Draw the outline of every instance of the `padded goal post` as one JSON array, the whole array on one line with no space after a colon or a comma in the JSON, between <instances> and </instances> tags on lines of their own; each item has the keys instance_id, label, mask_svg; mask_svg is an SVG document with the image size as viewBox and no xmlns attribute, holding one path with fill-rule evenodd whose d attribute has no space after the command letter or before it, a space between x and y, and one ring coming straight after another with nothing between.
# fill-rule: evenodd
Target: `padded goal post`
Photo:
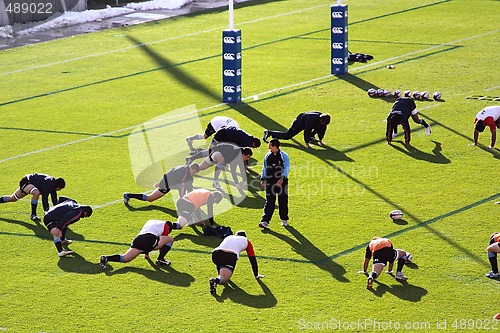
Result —
<instances>
[{"instance_id":1,"label":"padded goal post","mask_svg":"<svg viewBox=\"0 0 500 333\"><path fill-rule=\"evenodd\" d=\"M335 75L339 74L343 74L348 72L348 5L343 5L338 2L337 5L331 5L331 10L331 74Z\"/></svg>"},{"instance_id":2,"label":"padded goal post","mask_svg":"<svg viewBox=\"0 0 500 333\"><path fill-rule=\"evenodd\" d=\"M222 81L223 99L222 97L224 103L236 103L241 101L242 70L242 57L241 30L234 30L234 7L233 0L229 0L228 8L229 16L229 29L223 30L222 39L222 73L223 83Z\"/></svg>"}]
</instances>

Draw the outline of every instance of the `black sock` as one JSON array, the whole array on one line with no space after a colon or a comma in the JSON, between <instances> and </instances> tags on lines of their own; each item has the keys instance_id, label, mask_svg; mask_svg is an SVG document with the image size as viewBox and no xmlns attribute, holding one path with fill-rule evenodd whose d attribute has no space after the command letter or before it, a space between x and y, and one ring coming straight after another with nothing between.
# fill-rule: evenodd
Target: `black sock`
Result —
<instances>
[{"instance_id":1,"label":"black sock","mask_svg":"<svg viewBox=\"0 0 500 333\"><path fill-rule=\"evenodd\" d=\"M424 121L426 120L422 119L421 119L421 125L422 125L426 128L430 126Z\"/></svg>"},{"instance_id":2,"label":"black sock","mask_svg":"<svg viewBox=\"0 0 500 333\"><path fill-rule=\"evenodd\" d=\"M136 194L130 193L126 195L130 198L133 198L139 200L143 200L144 194L140 193L141 194Z\"/></svg>"},{"instance_id":3,"label":"black sock","mask_svg":"<svg viewBox=\"0 0 500 333\"><path fill-rule=\"evenodd\" d=\"M490 257L488 258L492 268L493 273L498 273L498 265L497 258L496 256L494 257Z\"/></svg>"},{"instance_id":4,"label":"black sock","mask_svg":"<svg viewBox=\"0 0 500 333\"><path fill-rule=\"evenodd\" d=\"M160 249L158 259L160 260L164 260L165 255L171 250L172 244L170 243L168 243L165 245Z\"/></svg>"},{"instance_id":5,"label":"black sock","mask_svg":"<svg viewBox=\"0 0 500 333\"><path fill-rule=\"evenodd\" d=\"M403 268L405 263L405 259L400 258L397 263L397 272L401 272Z\"/></svg>"},{"instance_id":6,"label":"black sock","mask_svg":"<svg viewBox=\"0 0 500 333\"><path fill-rule=\"evenodd\" d=\"M120 262L120 260L121 256L118 254L114 254L116 255L105 256L107 259L107 261L116 262Z\"/></svg>"},{"instance_id":7,"label":"black sock","mask_svg":"<svg viewBox=\"0 0 500 333\"><path fill-rule=\"evenodd\" d=\"M63 249L62 244L60 239L56 241L55 239L54 243L57 249L57 250L59 254L62 250L63 252Z\"/></svg>"},{"instance_id":8,"label":"black sock","mask_svg":"<svg viewBox=\"0 0 500 333\"><path fill-rule=\"evenodd\" d=\"M37 205L38 204L32 203L31 204L31 211L32 211L31 215L36 215Z\"/></svg>"}]
</instances>

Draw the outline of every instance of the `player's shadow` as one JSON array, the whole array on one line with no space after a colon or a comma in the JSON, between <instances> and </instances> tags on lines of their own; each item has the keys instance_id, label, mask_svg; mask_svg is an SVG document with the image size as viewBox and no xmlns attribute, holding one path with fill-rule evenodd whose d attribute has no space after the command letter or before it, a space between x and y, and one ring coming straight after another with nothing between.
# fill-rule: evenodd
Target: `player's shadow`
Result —
<instances>
[{"instance_id":1,"label":"player's shadow","mask_svg":"<svg viewBox=\"0 0 500 333\"><path fill-rule=\"evenodd\" d=\"M65 257L60 258L57 265L61 269L67 272L73 273L84 274L97 274L102 272L98 262L98 257L95 262L90 262L80 255L74 251L74 253ZM56 255L55 249L53 254Z\"/></svg>"},{"instance_id":2,"label":"player's shadow","mask_svg":"<svg viewBox=\"0 0 500 333\"><path fill-rule=\"evenodd\" d=\"M6 222L10 224L16 224L25 228L32 231L35 237L42 239L51 239L50 233L48 231L45 227L42 222L27 222L20 220L6 218L0 217L0 221Z\"/></svg>"},{"instance_id":3,"label":"player's shadow","mask_svg":"<svg viewBox=\"0 0 500 333\"><path fill-rule=\"evenodd\" d=\"M230 281L224 286L218 285L218 290L222 289L222 293L220 296L214 295L217 301L222 303L227 299L229 299L235 303L241 304L247 306L261 309L274 307L277 303L277 299L263 281L259 279L257 281L261 287L264 294L258 295L253 295L246 292L237 285L232 281Z\"/></svg>"},{"instance_id":4,"label":"player's shadow","mask_svg":"<svg viewBox=\"0 0 500 333\"><path fill-rule=\"evenodd\" d=\"M291 140L296 143L281 142L281 147L291 147L302 151L307 153L314 154L314 156L324 161L343 161L354 162L354 160L348 156L343 152L332 147L328 145L324 146L313 144L311 148L301 144L295 140Z\"/></svg>"},{"instance_id":5,"label":"player's shadow","mask_svg":"<svg viewBox=\"0 0 500 333\"><path fill-rule=\"evenodd\" d=\"M419 302L428 292L427 290L421 287L409 284L405 281L389 286L375 279L374 284L372 289L368 290L378 297L382 297L385 293L389 293L403 300L414 302Z\"/></svg>"},{"instance_id":6,"label":"player's shadow","mask_svg":"<svg viewBox=\"0 0 500 333\"><path fill-rule=\"evenodd\" d=\"M399 225L407 225L408 223L409 222L403 219L393 219L393 223Z\"/></svg>"},{"instance_id":7,"label":"player's shadow","mask_svg":"<svg viewBox=\"0 0 500 333\"><path fill-rule=\"evenodd\" d=\"M264 229L266 232L287 243L291 246L293 251L305 258L322 270L329 272L332 276L334 278L341 282L349 282L349 280L345 277L346 271L344 267L336 263L322 251L315 246L297 230L292 225L285 228L294 238L278 233L271 229Z\"/></svg>"},{"instance_id":8,"label":"player's shadow","mask_svg":"<svg viewBox=\"0 0 500 333\"><path fill-rule=\"evenodd\" d=\"M11 219L0 217L0 221L7 222L11 224L16 224L26 228L32 231L35 237L42 239L48 240L53 238L43 223L39 221L35 222L27 222L20 220ZM80 240L78 241L84 240L84 236L80 234L75 233L69 228L66 234L66 238L74 240Z\"/></svg>"},{"instance_id":9,"label":"player's shadow","mask_svg":"<svg viewBox=\"0 0 500 333\"><path fill-rule=\"evenodd\" d=\"M349 73L344 73L346 74L342 74L336 75L339 79L347 82L366 92L368 89L372 88L376 89L380 89L380 87L373 84L367 81L366 81L359 77Z\"/></svg>"},{"instance_id":10,"label":"player's shadow","mask_svg":"<svg viewBox=\"0 0 500 333\"><path fill-rule=\"evenodd\" d=\"M139 207L134 207L129 204L124 205L126 206L129 211L150 211L155 210L160 211L171 216L176 217L177 213L175 209L170 209L172 208L156 205L150 205Z\"/></svg>"},{"instance_id":11,"label":"player's shadow","mask_svg":"<svg viewBox=\"0 0 500 333\"><path fill-rule=\"evenodd\" d=\"M432 151L432 154L423 151L413 146L404 144L403 142L398 140L394 140L390 146L398 151L403 153L413 158L420 160L424 160L432 163L441 164L448 164L452 162L441 153L442 149L441 143L433 140L432 142L436 145L435 146ZM393 143L396 142L403 144L405 148L399 147Z\"/></svg>"},{"instance_id":12,"label":"player's shadow","mask_svg":"<svg viewBox=\"0 0 500 333\"><path fill-rule=\"evenodd\" d=\"M147 259L153 269L147 269L131 266L125 266L115 269L112 267L115 263L108 263L107 269L103 271L107 276L111 276L119 274L124 274L133 273L142 275L151 280L162 283L180 287L188 287L195 281L194 277L187 273L178 271L171 266L159 266L154 264L151 259ZM129 265L129 263L121 264L123 263L116 263L118 265ZM135 260L141 259L139 257Z\"/></svg>"},{"instance_id":13,"label":"player's shadow","mask_svg":"<svg viewBox=\"0 0 500 333\"><path fill-rule=\"evenodd\" d=\"M194 227L192 228L196 231L196 235L189 233L182 233L175 235L173 235L175 242L178 242L186 240L191 242L196 245L205 246L212 249L219 245L221 241L221 239L215 236L205 236L202 229L201 231Z\"/></svg>"}]
</instances>

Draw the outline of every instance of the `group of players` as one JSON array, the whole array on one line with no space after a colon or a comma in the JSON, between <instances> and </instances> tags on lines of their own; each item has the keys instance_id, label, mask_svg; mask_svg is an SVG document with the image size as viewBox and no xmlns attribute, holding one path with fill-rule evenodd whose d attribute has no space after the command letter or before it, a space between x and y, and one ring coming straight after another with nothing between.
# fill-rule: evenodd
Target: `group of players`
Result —
<instances>
[{"instance_id":1,"label":"group of players","mask_svg":"<svg viewBox=\"0 0 500 333\"><path fill-rule=\"evenodd\" d=\"M237 122L227 117L217 116L209 122L204 133L185 138L191 153L186 159L186 165L173 168L162 177L151 194L124 192L124 203L128 205L130 198L149 202L159 199L172 189L178 189L180 197L176 204L178 215L177 222L158 220L147 221L125 254L103 255L100 259L100 267L106 270L108 262L129 262L141 254L148 258L151 251L160 250L156 263L160 265L171 264L165 257L172 247L175 239L170 235L173 229L181 229L186 225L203 221L201 207L207 206L207 216L211 227L215 227L213 205L221 202L224 197L224 190L218 181L219 176L225 165L229 165L234 182L234 186L241 190L245 186L246 164L252 155L252 148L258 148L261 144L260 139L242 130ZM19 183L19 187L12 195L0 197L0 203L13 202L31 194L31 221L40 222L36 212L40 195L45 213L43 222L53 237L58 255L62 257L73 253L67 247L72 241L65 238L69 225L92 215L92 207L78 204L75 200L61 196L57 198L57 192L66 187L64 179L43 174L33 173L22 178ZM217 268L218 277L210 279L210 292L215 294L217 285L227 283L231 277L240 253L246 251L252 265L254 276L258 279L263 277L259 272L252 243L247 239L245 231L240 230L233 235L225 237L221 244L213 250L212 259ZM402 272L403 267L408 260L409 252L394 248L390 239L375 237L368 244L362 271L367 277L367 288L372 288L373 282L381 273L384 267L389 263L388 272L392 274L393 263L397 262L395 278L402 281L407 279ZM302 131L304 132L304 140L307 147L313 144L326 145L323 140L327 126L330 122L330 115L314 111L299 114L287 131L264 130L264 143L270 138L276 139L290 139ZM424 126L430 136L430 125L418 116L415 103L411 98L399 98L395 102L387 118L386 139L390 145L400 124L403 128L405 144L410 144L410 135L409 118ZM491 132L491 144L488 148L494 148L496 140L496 128L500 128L500 106L490 106L478 112L474 121L474 145L478 145L478 135L488 126ZM486 276L492 278L499 278L497 255L500 251L500 233L496 233L491 236L487 251L492 270ZM215 191L202 188L193 189L193 178L198 172L215 165L213 185ZM195 149L192 141L208 139L213 134L214 138L207 149ZM266 181L266 166L262 169L261 180ZM367 273L368 263L373 258L372 272ZM239 168L243 181L238 181L237 168ZM49 207L48 198L50 194L53 206ZM204 158L200 164L193 161L199 158Z\"/></svg>"}]
</instances>

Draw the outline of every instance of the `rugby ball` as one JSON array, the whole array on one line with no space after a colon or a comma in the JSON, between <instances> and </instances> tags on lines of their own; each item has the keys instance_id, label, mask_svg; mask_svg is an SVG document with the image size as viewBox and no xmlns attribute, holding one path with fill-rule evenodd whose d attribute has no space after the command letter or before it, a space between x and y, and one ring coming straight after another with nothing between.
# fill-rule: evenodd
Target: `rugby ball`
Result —
<instances>
[{"instance_id":1,"label":"rugby ball","mask_svg":"<svg viewBox=\"0 0 500 333\"><path fill-rule=\"evenodd\" d=\"M404 90L404 97L411 97L411 91L410 90L406 90L405 92Z\"/></svg>"},{"instance_id":2,"label":"rugby ball","mask_svg":"<svg viewBox=\"0 0 500 333\"><path fill-rule=\"evenodd\" d=\"M424 99L428 99L429 97L429 93L426 91L425 91L421 93L421 98Z\"/></svg>"},{"instance_id":3,"label":"rugby ball","mask_svg":"<svg viewBox=\"0 0 500 333\"><path fill-rule=\"evenodd\" d=\"M377 96L382 97L384 96L384 90L382 89L377 89Z\"/></svg>"},{"instance_id":4,"label":"rugby ball","mask_svg":"<svg viewBox=\"0 0 500 333\"><path fill-rule=\"evenodd\" d=\"M377 90L373 88L371 88L367 90L367 94L371 97L376 97L377 95Z\"/></svg>"},{"instance_id":5,"label":"rugby ball","mask_svg":"<svg viewBox=\"0 0 500 333\"><path fill-rule=\"evenodd\" d=\"M399 98L401 95L401 91L399 90L394 90L394 93L393 94L395 98Z\"/></svg>"},{"instance_id":6,"label":"rugby ball","mask_svg":"<svg viewBox=\"0 0 500 333\"><path fill-rule=\"evenodd\" d=\"M412 93L412 97L415 99L419 99L421 97L421 93L419 91L415 91Z\"/></svg>"},{"instance_id":7,"label":"rugby ball","mask_svg":"<svg viewBox=\"0 0 500 333\"><path fill-rule=\"evenodd\" d=\"M402 219L403 215L403 211L402 213L400 210L395 210L391 211L389 216L394 220L398 220Z\"/></svg>"},{"instance_id":8,"label":"rugby ball","mask_svg":"<svg viewBox=\"0 0 500 333\"><path fill-rule=\"evenodd\" d=\"M391 95L391 91L386 89L386 90L383 91L383 96L386 97L390 97Z\"/></svg>"},{"instance_id":9,"label":"rugby ball","mask_svg":"<svg viewBox=\"0 0 500 333\"><path fill-rule=\"evenodd\" d=\"M412 262L413 259L412 254L407 252L405 263L407 263L407 264Z\"/></svg>"},{"instance_id":10,"label":"rugby ball","mask_svg":"<svg viewBox=\"0 0 500 333\"><path fill-rule=\"evenodd\" d=\"M439 92L434 92L433 95L434 100L440 100L441 98L441 93Z\"/></svg>"}]
</instances>

